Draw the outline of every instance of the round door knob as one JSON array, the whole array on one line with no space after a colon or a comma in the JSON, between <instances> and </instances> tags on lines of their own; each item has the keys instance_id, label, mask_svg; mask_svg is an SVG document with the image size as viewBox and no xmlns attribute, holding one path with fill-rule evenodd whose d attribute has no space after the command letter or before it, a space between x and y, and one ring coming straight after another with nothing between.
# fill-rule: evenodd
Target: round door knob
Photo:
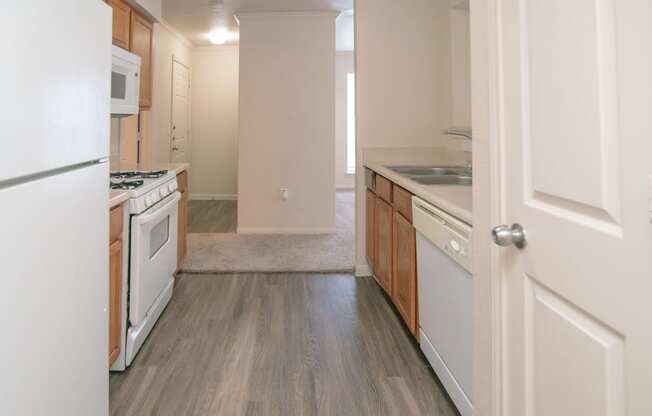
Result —
<instances>
[{"instance_id":1,"label":"round door knob","mask_svg":"<svg viewBox=\"0 0 652 416\"><path fill-rule=\"evenodd\" d=\"M526 244L526 238L524 229L520 224L516 223L511 226L504 225L500 225L492 229L492 236L494 241L498 246L505 247L513 245L520 249L524 248Z\"/></svg>"}]
</instances>

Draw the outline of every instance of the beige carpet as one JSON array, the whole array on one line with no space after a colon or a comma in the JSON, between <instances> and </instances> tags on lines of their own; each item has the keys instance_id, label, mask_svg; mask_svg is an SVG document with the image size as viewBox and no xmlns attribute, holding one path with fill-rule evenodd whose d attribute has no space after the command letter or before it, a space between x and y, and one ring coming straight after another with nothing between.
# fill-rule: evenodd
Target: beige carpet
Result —
<instances>
[{"instance_id":1,"label":"beige carpet","mask_svg":"<svg viewBox=\"0 0 652 416\"><path fill-rule=\"evenodd\" d=\"M327 235L247 235L225 234L188 234L188 256L182 267L182 271L190 273L272 272L352 272L354 268L355 236L354 231L355 225L354 216L355 208L353 191L337 192L336 199L336 220L337 230L335 234Z\"/></svg>"}]
</instances>

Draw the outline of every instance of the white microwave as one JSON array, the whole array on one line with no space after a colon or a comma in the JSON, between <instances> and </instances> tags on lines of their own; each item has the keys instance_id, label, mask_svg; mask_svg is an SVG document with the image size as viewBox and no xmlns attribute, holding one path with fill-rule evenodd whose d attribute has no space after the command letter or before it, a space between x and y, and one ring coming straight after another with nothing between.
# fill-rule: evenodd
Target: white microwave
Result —
<instances>
[{"instance_id":1,"label":"white microwave","mask_svg":"<svg viewBox=\"0 0 652 416\"><path fill-rule=\"evenodd\" d=\"M111 88L111 116L126 116L138 114L139 108L140 66L140 57L121 48L114 45L112 51Z\"/></svg>"}]
</instances>

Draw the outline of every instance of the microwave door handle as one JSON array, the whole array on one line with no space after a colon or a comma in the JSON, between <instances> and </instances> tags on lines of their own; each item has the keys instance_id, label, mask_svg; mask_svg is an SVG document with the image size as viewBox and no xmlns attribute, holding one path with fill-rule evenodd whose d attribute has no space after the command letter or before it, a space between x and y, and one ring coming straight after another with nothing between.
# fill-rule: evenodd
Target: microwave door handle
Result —
<instances>
[{"instance_id":1,"label":"microwave door handle","mask_svg":"<svg viewBox=\"0 0 652 416\"><path fill-rule=\"evenodd\" d=\"M160 207L155 208L155 210L150 213L145 214L147 215L137 216L136 219L137 223L142 225L143 224L154 220L158 218L163 216L168 209L174 206L181 199L181 195L179 192L175 192L172 198L168 200L165 204Z\"/></svg>"}]
</instances>

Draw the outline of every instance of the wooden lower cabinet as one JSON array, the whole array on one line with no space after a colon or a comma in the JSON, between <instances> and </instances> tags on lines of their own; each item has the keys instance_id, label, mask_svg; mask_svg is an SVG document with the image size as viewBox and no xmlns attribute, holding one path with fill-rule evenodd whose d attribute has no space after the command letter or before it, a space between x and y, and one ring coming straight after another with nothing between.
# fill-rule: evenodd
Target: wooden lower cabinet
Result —
<instances>
[{"instance_id":1,"label":"wooden lower cabinet","mask_svg":"<svg viewBox=\"0 0 652 416\"><path fill-rule=\"evenodd\" d=\"M123 207L120 205L111 209L109 215L109 318L109 367L113 364L120 352L121 332L122 324L121 320L122 304L122 297L123 243L122 237L123 227Z\"/></svg>"},{"instance_id":2,"label":"wooden lower cabinet","mask_svg":"<svg viewBox=\"0 0 652 416\"><path fill-rule=\"evenodd\" d=\"M122 270L123 244L121 238L110 244L109 251L109 366L110 368L118 356L120 351L121 331L121 303L122 281Z\"/></svg>"},{"instance_id":3,"label":"wooden lower cabinet","mask_svg":"<svg viewBox=\"0 0 652 416\"><path fill-rule=\"evenodd\" d=\"M188 200L187 191L181 194L181 198L179 202L178 225L178 268L180 268L182 263L185 259L187 254L187 235L188 213Z\"/></svg>"},{"instance_id":4,"label":"wooden lower cabinet","mask_svg":"<svg viewBox=\"0 0 652 416\"><path fill-rule=\"evenodd\" d=\"M375 211L375 204L376 196L371 190L367 189L366 194L366 257L367 261L373 272L374 256L374 233Z\"/></svg>"},{"instance_id":5,"label":"wooden lower cabinet","mask_svg":"<svg viewBox=\"0 0 652 416\"><path fill-rule=\"evenodd\" d=\"M389 294L391 294L392 270L392 241L393 237L392 214L393 210L391 205L378 197L375 200L374 227L374 276L383 289Z\"/></svg>"},{"instance_id":6,"label":"wooden lower cabinet","mask_svg":"<svg viewBox=\"0 0 652 416\"><path fill-rule=\"evenodd\" d=\"M181 198L179 202L178 219L178 247L177 258L178 256L177 268L180 268L187 255L187 241L188 219L188 173L185 171L177 175L178 190L181 194Z\"/></svg>"},{"instance_id":7,"label":"wooden lower cabinet","mask_svg":"<svg viewBox=\"0 0 652 416\"><path fill-rule=\"evenodd\" d=\"M365 238L366 246L366 256L372 270L374 278L390 297L409 330L418 339L418 292L416 262L416 231L412 224L411 201L411 193L386 179L376 175L376 192L368 187L366 191L366 234ZM381 183L382 195L377 193L379 183Z\"/></svg>"},{"instance_id":8,"label":"wooden lower cabinet","mask_svg":"<svg viewBox=\"0 0 652 416\"><path fill-rule=\"evenodd\" d=\"M416 231L412 224L397 211L394 211L393 232L393 248L394 252L393 261L393 271L392 300L405 322L410 331L415 335L417 334L417 291L416 268Z\"/></svg>"}]
</instances>

